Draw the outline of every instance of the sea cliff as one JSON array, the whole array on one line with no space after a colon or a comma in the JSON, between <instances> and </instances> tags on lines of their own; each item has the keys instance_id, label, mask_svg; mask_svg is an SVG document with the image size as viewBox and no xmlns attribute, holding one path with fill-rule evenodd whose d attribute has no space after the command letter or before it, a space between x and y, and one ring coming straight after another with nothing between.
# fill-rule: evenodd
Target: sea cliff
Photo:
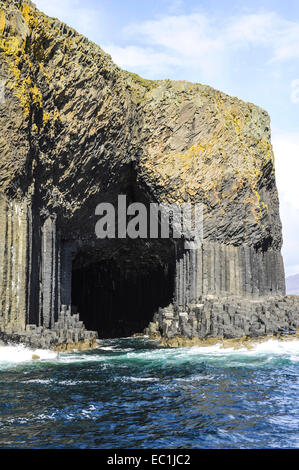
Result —
<instances>
[{"instance_id":1,"label":"sea cliff","mask_svg":"<svg viewBox=\"0 0 299 470\"><path fill-rule=\"evenodd\" d=\"M292 332L299 326L298 297L285 297L285 276L281 252L282 236L269 117L266 111L205 85L166 80L150 81L120 69L102 49L63 23L38 11L31 1L0 0L0 79L3 89L0 112L0 327L3 337L41 347L66 348L88 343L94 345L97 337L119 336L142 332L170 339L177 337L195 338L256 336ZM126 195L129 202L166 204L183 203L201 204L203 208L203 242L195 249L189 249L184 240L98 240L95 236L95 208L103 201L115 204L120 193Z\"/></svg>"}]
</instances>

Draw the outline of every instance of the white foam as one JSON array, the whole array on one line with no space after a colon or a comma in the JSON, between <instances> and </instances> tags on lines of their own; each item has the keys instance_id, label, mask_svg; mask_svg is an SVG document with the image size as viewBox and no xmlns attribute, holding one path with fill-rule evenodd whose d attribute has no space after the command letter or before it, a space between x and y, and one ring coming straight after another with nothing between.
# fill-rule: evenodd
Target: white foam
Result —
<instances>
[{"instance_id":1,"label":"white foam","mask_svg":"<svg viewBox=\"0 0 299 470\"><path fill-rule=\"evenodd\" d=\"M280 357L295 362L299 362L299 340L295 339L291 341L282 341L274 339L270 339L260 343L250 343L250 349L243 347L238 349L230 348L223 348L221 343L211 346L201 346L189 348L171 349L160 348L154 349L146 349L141 350L129 348L120 348L119 345L115 346L105 346L96 350L91 354L81 353L67 353L59 354L52 351L44 350L33 350L22 345L8 346L0 346L0 368L22 363L46 361L55 361L59 360L60 363L93 363L98 362L100 368L113 367L114 362L119 367L127 367L126 362L134 361L151 362L161 362L173 365L186 362L191 363L201 362L226 363L226 365L241 366L245 363L249 366L257 361L261 364L266 364ZM105 354L105 352L113 351L116 355L111 355ZM39 356L39 360L34 360L32 355Z\"/></svg>"},{"instance_id":2,"label":"white foam","mask_svg":"<svg viewBox=\"0 0 299 470\"><path fill-rule=\"evenodd\" d=\"M59 362L62 363L66 364L71 363L85 363L104 362L109 360L109 356L95 354L91 355L82 353L80 351L79 355L78 353L66 353L59 355Z\"/></svg>"},{"instance_id":3,"label":"white foam","mask_svg":"<svg viewBox=\"0 0 299 470\"><path fill-rule=\"evenodd\" d=\"M35 383L45 385L52 384L53 382L53 380L51 379L32 379L23 381L24 382L27 384L31 383Z\"/></svg>"},{"instance_id":4,"label":"white foam","mask_svg":"<svg viewBox=\"0 0 299 470\"><path fill-rule=\"evenodd\" d=\"M255 351L258 353L269 353L277 355L291 355L296 354L299 358L299 340L288 340L284 341L271 339L261 343L257 343L254 347L253 351Z\"/></svg>"},{"instance_id":5,"label":"white foam","mask_svg":"<svg viewBox=\"0 0 299 470\"><path fill-rule=\"evenodd\" d=\"M33 359L33 356L37 357L38 356L40 360L50 360L57 359L58 354L52 351L37 349L33 350L22 345L9 345L5 346L0 346L0 367L4 365L25 363L27 362L36 361L36 359Z\"/></svg>"},{"instance_id":6,"label":"white foam","mask_svg":"<svg viewBox=\"0 0 299 470\"><path fill-rule=\"evenodd\" d=\"M285 341L270 339L261 343L251 343L250 348L242 347L237 349L233 348L223 348L221 343L210 346L199 346L187 348L171 349L160 349L144 351L135 351L127 354L127 358L133 360L151 361L160 360L173 364L180 362L195 362L199 361L226 362L228 365L233 364L234 366L243 365L241 361L246 361L249 366L251 361L253 365L255 360L265 363L269 362L280 357L285 358L294 362L298 362L299 358L299 340Z\"/></svg>"},{"instance_id":7,"label":"white foam","mask_svg":"<svg viewBox=\"0 0 299 470\"><path fill-rule=\"evenodd\" d=\"M131 348L121 348L114 346L106 346L104 347L99 347L98 349L105 351L121 352L122 353L132 351L135 349Z\"/></svg>"},{"instance_id":8,"label":"white foam","mask_svg":"<svg viewBox=\"0 0 299 470\"><path fill-rule=\"evenodd\" d=\"M209 375L197 374L196 374L186 378L176 378L176 381L179 382L193 382L206 381L210 381L214 380L214 377Z\"/></svg>"},{"instance_id":9,"label":"white foam","mask_svg":"<svg viewBox=\"0 0 299 470\"><path fill-rule=\"evenodd\" d=\"M159 382L159 380L158 378L150 377L135 377L132 376L128 377L124 377L120 379L124 382L132 381L133 382Z\"/></svg>"},{"instance_id":10,"label":"white foam","mask_svg":"<svg viewBox=\"0 0 299 470\"><path fill-rule=\"evenodd\" d=\"M266 353L278 355L284 355L299 354L299 340L286 341L271 339L258 343L253 343L249 344L249 348L246 347L234 348L223 347L221 343L211 346L197 346L189 348L183 348L172 351L177 351L183 355L195 355L193 354L207 355L214 354L224 356L222 355L234 354L238 355L243 354L255 355L261 353Z\"/></svg>"},{"instance_id":11,"label":"white foam","mask_svg":"<svg viewBox=\"0 0 299 470\"><path fill-rule=\"evenodd\" d=\"M73 386L85 384L95 384L99 383L97 381L87 380L62 380L55 382L57 385L62 386L60 385L67 386Z\"/></svg>"}]
</instances>

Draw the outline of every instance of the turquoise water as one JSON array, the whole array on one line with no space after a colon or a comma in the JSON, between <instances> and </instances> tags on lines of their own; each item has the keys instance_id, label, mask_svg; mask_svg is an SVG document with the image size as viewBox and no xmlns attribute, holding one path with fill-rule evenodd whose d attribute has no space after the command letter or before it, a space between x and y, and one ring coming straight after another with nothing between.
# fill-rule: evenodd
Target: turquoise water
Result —
<instances>
[{"instance_id":1,"label":"turquoise water","mask_svg":"<svg viewBox=\"0 0 299 470\"><path fill-rule=\"evenodd\" d=\"M223 349L218 346L172 350L159 348L157 344L144 338L101 341L100 348L92 352L55 355L50 352L42 352L40 361L32 361L32 352L21 347L0 347L0 448L125 448L130 449L157 448L299 448L298 420L299 416L298 393L299 341L281 342L272 340L256 346L252 351Z\"/></svg>"}]
</instances>

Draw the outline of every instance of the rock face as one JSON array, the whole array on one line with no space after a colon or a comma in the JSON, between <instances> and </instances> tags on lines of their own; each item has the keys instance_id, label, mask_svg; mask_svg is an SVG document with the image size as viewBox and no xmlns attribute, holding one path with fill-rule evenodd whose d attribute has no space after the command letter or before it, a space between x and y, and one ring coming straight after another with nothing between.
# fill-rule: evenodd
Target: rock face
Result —
<instances>
[{"instance_id":1,"label":"rock face","mask_svg":"<svg viewBox=\"0 0 299 470\"><path fill-rule=\"evenodd\" d=\"M191 340L195 338L203 339L208 338L240 338L244 336L255 338L271 335L279 336L283 335L294 334L299 326L298 301L296 297L285 297L279 296L251 301L247 299L229 296L228 298L224 296L218 297L209 295L201 298L201 303L195 305L189 304L185 312L180 311L171 305L164 309L160 309L147 329L147 333L152 337L158 338L163 337L163 345L172 344L177 336Z\"/></svg>"},{"instance_id":2,"label":"rock face","mask_svg":"<svg viewBox=\"0 0 299 470\"><path fill-rule=\"evenodd\" d=\"M276 187L269 115L263 110L206 86L185 82L149 81L119 69L104 51L66 25L39 12L30 1L0 0L0 84L3 90L0 111L0 331L22 333L32 324L49 333L61 319L61 306L77 305L87 330L96 330L102 336L129 334L143 330L160 310L173 304L177 317L185 311L189 322L208 294L229 299L241 298L241 306L271 296L285 296L285 279L281 248L282 243L278 196ZM128 203L202 203L204 243L196 249L190 249L183 241L139 239L97 240L95 234L95 207L102 202L116 203L120 194L126 195ZM206 319L195 314L199 326L192 329L193 334L208 335L212 332L203 326ZM237 325L233 312L229 335L247 332L245 324ZM74 339L53 340L51 344L74 342L77 337L70 335ZM286 301L292 311L296 310L293 301ZM219 316L227 317L220 308ZM218 327L218 336L225 333Z\"/></svg>"}]
</instances>

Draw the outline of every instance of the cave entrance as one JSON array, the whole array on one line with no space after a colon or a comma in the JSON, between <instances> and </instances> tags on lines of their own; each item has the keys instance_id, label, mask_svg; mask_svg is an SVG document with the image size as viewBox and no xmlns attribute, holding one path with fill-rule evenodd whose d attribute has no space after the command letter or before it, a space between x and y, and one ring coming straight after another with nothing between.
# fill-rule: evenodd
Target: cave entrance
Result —
<instances>
[{"instance_id":1,"label":"cave entrance","mask_svg":"<svg viewBox=\"0 0 299 470\"><path fill-rule=\"evenodd\" d=\"M142 333L152 319L159 307L165 307L172 303L174 295L175 249L169 240L150 241L146 240L125 241L117 247L102 248L100 253L80 251L73 260L72 277L72 304L77 306L81 319L89 330L98 331L99 338L107 338L126 337L138 333ZM109 258L104 254L110 252Z\"/></svg>"}]
</instances>

